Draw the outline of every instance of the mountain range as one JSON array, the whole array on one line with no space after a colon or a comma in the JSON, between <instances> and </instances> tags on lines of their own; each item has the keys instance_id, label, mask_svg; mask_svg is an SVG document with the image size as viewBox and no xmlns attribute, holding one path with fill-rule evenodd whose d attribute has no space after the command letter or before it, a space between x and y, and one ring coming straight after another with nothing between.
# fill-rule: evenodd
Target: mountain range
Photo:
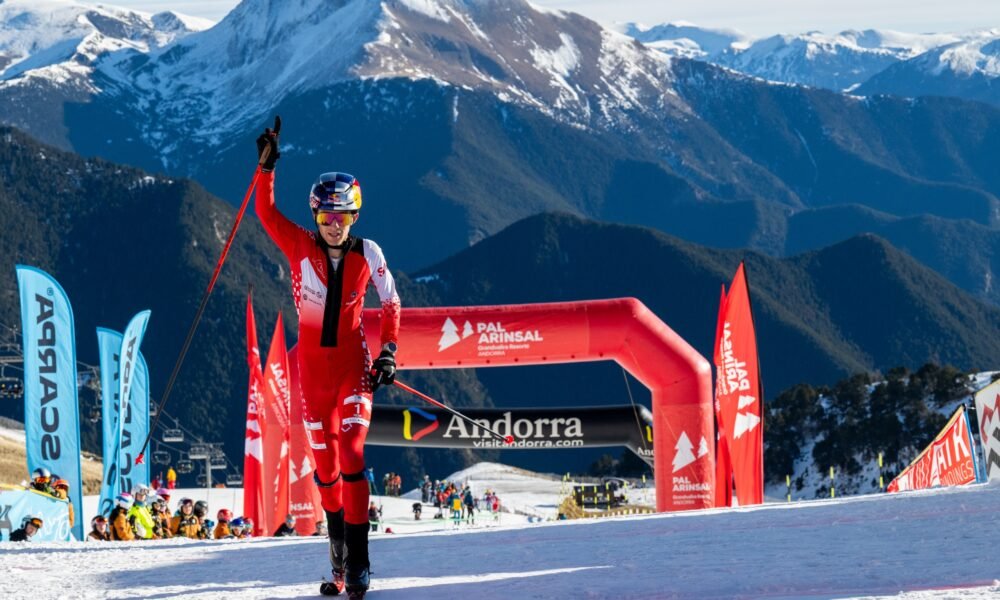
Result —
<instances>
[{"instance_id":1,"label":"mountain range","mask_svg":"<svg viewBox=\"0 0 1000 600\"><path fill-rule=\"evenodd\" d=\"M830 383L849 373L907 365L914 368L930 360L978 370L1000 361L1000 343L986 333L1000 327L1000 309L982 303L876 236L859 236L824 249L781 260L753 252L704 248L648 228L603 223L564 213L531 216L431 267L408 273L396 270L401 295L408 306L536 302L631 296L639 298L702 353L710 357L720 283L728 282L740 259L748 261L765 384L772 394L797 382ZM158 399L232 220L234 209L189 180L165 178L97 159L86 159L40 144L13 129L0 129L0 228L19 234L0 236L0 322L10 327L20 321L14 263L32 264L53 274L66 289L74 305L79 360L97 364L96 327L122 328L136 311L150 307L153 315L142 348L151 369L152 398ZM287 264L252 216L247 215L166 409L190 430L210 441L222 441L235 463L242 452L246 385L244 314L247 289L252 282L262 344L266 344L278 310L283 310L293 342L296 318L291 307ZM641 385L626 386L620 369L610 362L511 369L448 370L407 373L411 384L458 406L515 406L573 404L627 404L632 391L639 402L647 397ZM446 451L420 451L378 448L371 455L383 465L405 462L415 475L463 464L471 455ZM562 472L564 464L583 471L600 452L511 455L518 464ZM379 393L379 403L413 402L395 389ZM22 418L22 406L14 401L1 407L4 416ZM96 451L97 431L88 421L85 446ZM96 399L82 393L84 412ZM358 234L370 235L365 222L358 223Z\"/></svg>"}]
</instances>

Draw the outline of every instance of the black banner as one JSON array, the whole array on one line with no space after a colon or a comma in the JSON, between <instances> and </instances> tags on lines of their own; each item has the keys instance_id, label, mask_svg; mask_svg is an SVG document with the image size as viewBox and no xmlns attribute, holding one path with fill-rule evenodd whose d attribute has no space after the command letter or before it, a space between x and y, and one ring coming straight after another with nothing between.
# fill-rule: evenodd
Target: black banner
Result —
<instances>
[{"instance_id":1,"label":"black banner","mask_svg":"<svg viewBox=\"0 0 1000 600\"><path fill-rule=\"evenodd\" d=\"M526 449L537 450L625 446L649 464L653 464L652 414L643 406L621 406L554 408L496 409L462 409L468 417L503 435L514 435L515 441L511 446L497 440L481 427L469 423L445 411L431 407L375 406L367 443L377 445L431 448Z\"/></svg>"}]
</instances>

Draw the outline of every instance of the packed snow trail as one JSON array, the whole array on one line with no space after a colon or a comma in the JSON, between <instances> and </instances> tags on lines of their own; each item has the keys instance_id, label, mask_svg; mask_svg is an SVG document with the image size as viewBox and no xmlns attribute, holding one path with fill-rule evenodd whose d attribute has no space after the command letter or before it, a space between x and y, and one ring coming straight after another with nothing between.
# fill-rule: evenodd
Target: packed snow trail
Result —
<instances>
[{"instance_id":1,"label":"packed snow trail","mask_svg":"<svg viewBox=\"0 0 1000 600\"><path fill-rule=\"evenodd\" d=\"M990 558L992 540L1000 536L1000 485L768 505L762 507L588 521L569 521L475 530L374 536L371 545L374 574L369 599L443 597L502 598L837 598L903 594L904 598L992 598L1000 595L1000 565ZM214 542L177 540L130 544L2 544L0 554L0 598L39 598L40 586L65 598L317 598L320 578L327 574L326 541L317 537Z\"/></svg>"}]
</instances>

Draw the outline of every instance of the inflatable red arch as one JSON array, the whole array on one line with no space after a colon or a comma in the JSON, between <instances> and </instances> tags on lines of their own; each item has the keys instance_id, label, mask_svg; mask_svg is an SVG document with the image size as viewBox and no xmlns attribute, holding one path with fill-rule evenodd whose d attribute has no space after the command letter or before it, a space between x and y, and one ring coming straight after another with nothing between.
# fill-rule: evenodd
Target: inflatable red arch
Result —
<instances>
[{"instance_id":1,"label":"inflatable red arch","mask_svg":"<svg viewBox=\"0 0 1000 600\"><path fill-rule=\"evenodd\" d=\"M658 512L712 507L714 494L714 439L711 364L636 298L556 303L462 307L406 308L402 311L398 358L399 369L436 369L546 364L608 360L616 361L651 390L654 426L654 467ZM378 348L379 310L366 310L364 316L370 347Z\"/></svg>"}]
</instances>

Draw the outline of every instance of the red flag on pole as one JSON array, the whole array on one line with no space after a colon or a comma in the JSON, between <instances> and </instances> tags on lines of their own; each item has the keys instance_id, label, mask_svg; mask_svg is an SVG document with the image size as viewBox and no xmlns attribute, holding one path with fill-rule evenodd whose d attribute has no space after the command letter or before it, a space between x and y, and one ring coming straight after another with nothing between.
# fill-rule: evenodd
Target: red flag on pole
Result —
<instances>
[{"instance_id":1,"label":"red flag on pole","mask_svg":"<svg viewBox=\"0 0 1000 600\"><path fill-rule=\"evenodd\" d=\"M715 426L716 436L716 474L715 507L724 507L732 505L732 487L733 473L728 444L722 420L720 394L724 383L720 342L721 342L726 309L726 291L723 283L721 291L718 317L717 322L716 340L713 361L716 368L716 385L714 403Z\"/></svg>"},{"instance_id":2,"label":"red flag on pole","mask_svg":"<svg viewBox=\"0 0 1000 600\"><path fill-rule=\"evenodd\" d=\"M244 492L243 499L243 515L254 522L253 536L259 536L268 531L269 524L266 520L263 510L263 453L262 440L264 423L260 416L262 401L263 377L256 331L256 325L252 305L252 295L248 294L246 318L249 377L243 477Z\"/></svg>"},{"instance_id":3,"label":"red flag on pole","mask_svg":"<svg viewBox=\"0 0 1000 600\"><path fill-rule=\"evenodd\" d=\"M303 417L304 411L297 364L297 347L293 347L288 354L290 370L290 432L291 450L289 470L290 484L290 513L296 517L296 530L300 536L312 535L315 530L315 523L326 519L321 503L321 497L313 476L315 468Z\"/></svg>"},{"instance_id":4,"label":"red flag on pole","mask_svg":"<svg viewBox=\"0 0 1000 600\"><path fill-rule=\"evenodd\" d=\"M263 457L263 498L265 518L269 528L263 535L271 536L289 512L289 443L290 439L289 420L290 389L288 361L282 317L279 313L263 373L264 380L263 393L264 404Z\"/></svg>"},{"instance_id":5,"label":"red flag on pole","mask_svg":"<svg viewBox=\"0 0 1000 600\"><path fill-rule=\"evenodd\" d=\"M725 302L725 313L717 341L717 402L720 421L732 463L735 498L740 506L763 503L763 455L762 388L754 327L744 263L740 263Z\"/></svg>"}]
</instances>

